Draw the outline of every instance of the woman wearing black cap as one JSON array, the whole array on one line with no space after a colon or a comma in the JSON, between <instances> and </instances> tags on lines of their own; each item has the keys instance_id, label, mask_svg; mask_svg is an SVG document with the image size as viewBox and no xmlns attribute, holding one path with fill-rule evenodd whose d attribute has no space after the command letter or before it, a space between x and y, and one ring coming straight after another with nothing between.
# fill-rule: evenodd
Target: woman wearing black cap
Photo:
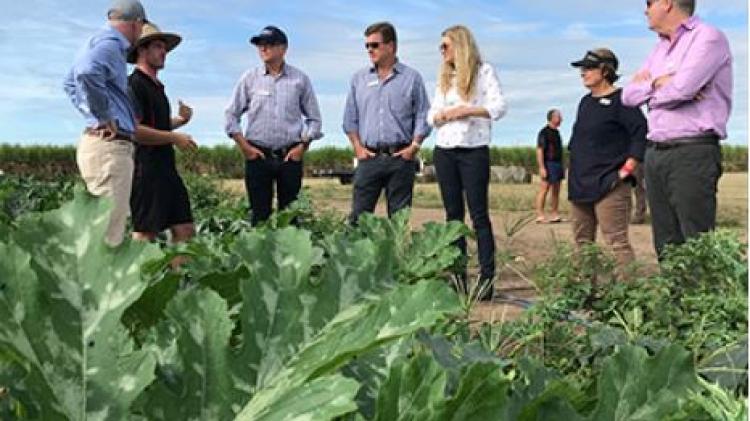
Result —
<instances>
[{"instance_id":1,"label":"woman wearing black cap","mask_svg":"<svg viewBox=\"0 0 750 421\"><path fill-rule=\"evenodd\" d=\"M595 241L597 224L601 229L606 243L610 246L618 264L618 271L621 278L624 274L623 269L634 260L634 254L628 238L628 227L631 208L631 187L634 182L633 171L643 159L646 141L647 123L640 109L624 106L621 101L621 90L613 85L617 79L618 60L612 51L602 48L587 52L584 58L570 64L581 69L582 84L591 92L582 98L579 105L570 143L569 198L571 203L574 237L577 246Z\"/></svg>"}]
</instances>

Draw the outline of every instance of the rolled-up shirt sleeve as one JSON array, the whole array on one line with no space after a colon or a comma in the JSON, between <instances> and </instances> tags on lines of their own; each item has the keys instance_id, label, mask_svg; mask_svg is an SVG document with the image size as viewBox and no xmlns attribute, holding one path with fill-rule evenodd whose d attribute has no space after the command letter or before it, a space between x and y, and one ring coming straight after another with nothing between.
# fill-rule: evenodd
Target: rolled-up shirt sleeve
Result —
<instances>
[{"instance_id":1,"label":"rolled-up shirt sleeve","mask_svg":"<svg viewBox=\"0 0 750 421\"><path fill-rule=\"evenodd\" d=\"M107 81L116 73L113 69L117 60L115 55L119 48L115 40L106 40L99 43L86 55L85 59L80 60L73 66L72 76L82 92L81 93L89 109L81 111L87 111L101 123L112 121L113 117L110 111L110 103L107 94ZM83 104L76 104L80 107Z\"/></svg>"},{"instance_id":2,"label":"rolled-up shirt sleeve","mask_svg":"<svg viewBox=\"0 0 750 421\"><path fill-rule=\"evenodd\" d=\"M71 69L66 75L63 81L63 88L66 94L69 98L72 104L77 108L79 108L79 101L75 84L73 77L73 72Z\"/></svg>"},{"instance_id":3,"label":"rolled-up shirt sleeve","mask_svg":"<svg viewBox=\"0 0 750 421\"><path fill-rule=\"evenodd\" d=\"M343 119L343 131L347 134L354 133L359 134L359 116L356 99L356 76L352 78L350 85L350 90L347 96Z\"/></svg>"},{"instance_id":4,"label":"rolled-up shirt sleeve","mask_svg":"<svg viewBox=\"0 0 750 421\"><path fill-rule=\"evenodd\" d=\"M431 128L427 121L428 113L430 109L430 104L424 83L420 75L417 74L414 81L413 95L415 108L416 108L414 130L413 136L416 137L426 138L431 133Z\"/></svg>"},{"instance_id":5,"label":"rolled-up shirt sleeve","mask_svg":"<svg viewBox=\"0 0 750 421\"><path fill-rule=\"evenodd\" d=\"M322 128L322 120L318 102L311 82L309 78L305 75L304 80L304 88L300 102L302 113L305 116L303 134L310 140L316 140L323 137Z\"/></svg>"},{"instance_id":6,"label":"rolled-up shirt sleeve","mask_svg":"<svg viewBox=\"0 0 750 421\"><path fill-rule=\"evenodd\" d=\"M225 132L230 138L233 134L242 132L241 125L241 116L247 111L249 102L248 87L251 76L250 72L246 72L238 81L234 88L231 100L225 110Z\"/></svg>"},{"instance_id":7,"label":"rolled-up shirt sleeve","mask_svg":"<svg viewBox=\"0 0 750 421\"><path fill-rule=\"evenodd\" d=\"M481 106L485 108L489 114L492 120L497 120L504 116L507 112L507 104L502 92L500 81L493 66L485 65L481 70L483 74L481 78L482 82L480 86L482 98Z\"/></svg>"}]
</instances>

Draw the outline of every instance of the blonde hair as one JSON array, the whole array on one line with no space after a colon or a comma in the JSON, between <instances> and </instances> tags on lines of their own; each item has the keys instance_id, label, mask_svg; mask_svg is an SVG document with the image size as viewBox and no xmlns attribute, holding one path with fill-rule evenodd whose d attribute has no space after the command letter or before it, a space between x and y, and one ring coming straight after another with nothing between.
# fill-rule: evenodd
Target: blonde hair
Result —
<instances>
[{"instance_id":1,"label":"blonde hair","mask_svg":"<svg viewBox=\"0 0 750 421\"><path fill-rule=\"evenodd\" d=\"M451 87L454 78L458 94L463 100L467 101L474 96L479 69L482 63L480 54L474 38L469 29L461 25L456 25L446 29L441 35L450 39L452 43L452 47L454 54L454 59L452 64L442 62L438 77L440 89L444 95Z\"/></svg>"}]
</instances>

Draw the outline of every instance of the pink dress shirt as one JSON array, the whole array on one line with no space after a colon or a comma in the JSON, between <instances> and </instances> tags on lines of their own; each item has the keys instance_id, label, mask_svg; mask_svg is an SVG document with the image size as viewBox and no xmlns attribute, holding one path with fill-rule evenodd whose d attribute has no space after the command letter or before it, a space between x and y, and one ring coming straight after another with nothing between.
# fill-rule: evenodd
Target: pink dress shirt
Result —
<instances>
[{"instance_id":1,"label":"pink dress shirt","mask_svg":"<svg viewBox=\"0 0 750 421\"><path fill-rule=\"evenodd\" d=\"M727 39L721 31L704 23L694 16L682 22L673 41L660 35L660 40L639 71L648 71L653 79L640 82L632 82L623 89L622 103L629 106L639 106L645 103L648 107L648 139L657 143L677 138L696 137L714 134L724 140L727 136L726 124L731 110L732 96L732 56ZM653 80L665 74L674 74L670 82L658 89L652 87Z\"/></svg>"}]
</instances>

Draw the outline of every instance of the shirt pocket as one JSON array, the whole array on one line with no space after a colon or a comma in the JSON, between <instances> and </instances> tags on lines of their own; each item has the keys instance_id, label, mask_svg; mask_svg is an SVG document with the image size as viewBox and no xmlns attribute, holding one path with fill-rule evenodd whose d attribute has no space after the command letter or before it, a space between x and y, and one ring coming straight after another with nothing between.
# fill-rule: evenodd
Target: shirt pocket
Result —
<instances>
[{"instance_id":1,"label":"shirt pocket","mask_svg":"<svg viewBox=\"0 0 750 421\"><path fill-rule=\"evenodd\" d=\"M250 104L248 112L252 115L256 115L260 112L265 110L267 113L272 105L272 93L270 90L262 88L256 88L251 90L250 97Z\"/></svg>"},{"instance_id":2,"label":"shirt pocket","mask_svg":"<svg viewBox=\"0 0 750 421\"><path fill-rule=\"evenodd\" d=\"M390 111L400 118L404 118L411 117L414 113L414 107L413 107L411 91L407 90L394 89L389 92L388 97Z\"/></svg>"}]
</instances>

